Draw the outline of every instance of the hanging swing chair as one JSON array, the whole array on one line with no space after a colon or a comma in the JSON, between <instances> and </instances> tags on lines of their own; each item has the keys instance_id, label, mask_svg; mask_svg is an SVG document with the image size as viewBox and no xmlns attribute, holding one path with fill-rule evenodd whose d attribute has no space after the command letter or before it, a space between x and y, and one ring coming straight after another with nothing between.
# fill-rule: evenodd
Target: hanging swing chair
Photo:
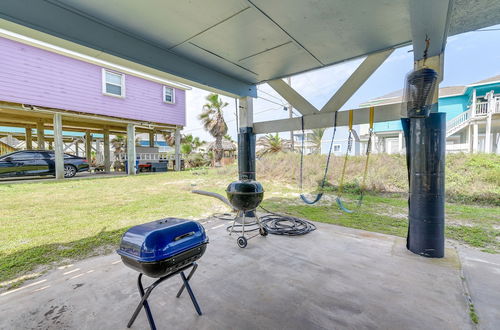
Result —
<instances>
[{"instance_id":1,"label":"hanging swing chair","mask_svg":"<svg viewBox=\"0 0 500 330\"><path fill-rule=\"evenodd\" d=\"M326 164L323 178L321 182L319 192L314 199L310 200L304 195L303 190L303 165L305 145L304 146L305 137L304 120L301 116L302 140L301 152L300 167L300 188L301 192L300 197L303 202L307 204L312 205L318 202L322 198L324 191L324 187L326 182L331 156L333 144L337 126L337 112L335 112L334 119L333 131Z\"/></svg>"},{"instance_id":2,"label":"hanging swing chair","mask_svg":"<svg viewBox=\"0 0 500 330\"><path fill-rule=\"evenodd\" d=\"M352 148L353 138L353 110L349 110L349 127L348 144L346 153L344 158L344 162L341 175L336 201L340 209L344 212L353 214L354 210L348 209L342 199L343 190L344 186L344 179L348 161L348 157L350 152ZM357 201L357 207L360 208L363 202L364 194L366 187L366 181L368 170L369 159L371 151L372 138L373 134L374 114L374 107L370 107L369 114L369 136L366 149L366 156L362 181L360 188L360 194Z\"/></svg>"}]
</instances>

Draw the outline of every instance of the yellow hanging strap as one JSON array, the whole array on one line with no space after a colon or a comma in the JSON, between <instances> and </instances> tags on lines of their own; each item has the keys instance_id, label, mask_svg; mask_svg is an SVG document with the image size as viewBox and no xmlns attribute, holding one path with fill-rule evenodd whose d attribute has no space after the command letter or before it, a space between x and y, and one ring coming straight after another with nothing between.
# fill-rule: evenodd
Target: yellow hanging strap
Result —
<instances>
[{"instance_id":1,"label":"yellow hanging strap","mask_svg":"<svg viewBox=\"0 0 500 330\"><path fill-rule=\"evenodd\" d=\"M360 186L361 192L361 196L360 200L362 199L362 195L366 187L365 186L368 169L369 159L371 147L372 137L373 133L374 115L374 107L370 107L369 114L369 138L367 143L366 156L364 171L361 187Z\"/></svg>"},{"instance_id":2,"label":"yellow hanging strap","mask_svg":"<svg viewBox=\"0 0 500 330\"><path fill-rule=\"evenodd\" d=\"M349 120L348 122L349 130L348 145L347 150L345 154L344 162L342 170L341 178L339 183L338 194L337 193L338 198L340 198L343 192L343 186L348 157L351 147L352 141L352 137L353 117L353 110L349 110Z\"/></svg>"},{"instance_id":3,"label":"yellow hanging strap","mask_svg":"<svg viewBox=\"0 0 500 330\"><path fill-rule=\"evenodd\" d=\"M349 123L348 121L349 127L349 131L352 131L353 123L353 110L349 110Z\"/></svg>"}]
</instances>

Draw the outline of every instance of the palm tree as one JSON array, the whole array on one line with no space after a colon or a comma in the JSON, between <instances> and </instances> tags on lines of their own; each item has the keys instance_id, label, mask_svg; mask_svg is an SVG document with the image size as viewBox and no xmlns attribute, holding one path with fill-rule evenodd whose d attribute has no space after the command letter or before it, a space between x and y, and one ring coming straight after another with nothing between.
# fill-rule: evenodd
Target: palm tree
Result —
<instances>
[{"instance_id":1,"label":"palm tree","mask_svg":"<svg viewBox=\"0 0 500 330\"><path fill-rule=\"evenodd\" d=\"M199 137L193 137L192 133L181 137L181 142L185 144L189 144L192 148L193 149L195 149L202 145L204 142L199 139Z\"/></svg>"},{"instance_id":2,"label":"palm tree","mask_svg":"<svg viewBox=\"0 0 500 330\"><path fill-rule=\"evenodd\" d=\"M207 102L203 107L202 113L199 115L199 119L201 120L203 124L205 129L215 138L215 165L220 167L220 162L223 156L223 150L222 141L223 137L227 134L227 125L224 119L223 114L223 108L229 104L221 100L218 94L209 94L206 98Z\"/></svg>"},{"instance_id":3,"label":"palm tree","mask_svg":"<svg viewBox=\"0 0 500 330\"><path fill-rule=\"evenodd\" d=\"M169 131L163 131L161 132L165 141L168 146L173 147L175 144L175 136L173 132Z\"/></svg>"},{"instance_id":4,"label":"palm tree","mask_svg":"<svg viewBox=\"0 0 500 330\"><path fill-rule=\"evenodd\" d=\"M262 137L257 141L257 145L263 147L258 151L259 157L266 154L282 152L289 151L291 148L291 143L289 140L283 139L276 133L275 135L271 134L267 134L266 136Z\"/></svg>"},{"instance_id":5,"label":"palm tree","mask_svg":"<svg viewBox=\"0 0 500 330\"><path fill-rule=\"evenodd\" d=\"M223 138L228 141L231 142L236 142L232 139L231 135L227 134L226 133Z\"/></svg>"},{"instance_id":6,"label":"palm tree","mask_svg":"<svg viewBox=\"0 0 500 330\"><path fill-rule=\"evenodd\" d=\"M326 128L320 128L318 129L313 129L312 132L311 138L310 140L314 146L314 152L317 153L321 153L321 145L323 136L325 132Z\"/></svg>"},{"instance_id":7,"label":"palm tree","mask_svg":"<svg viewBox=\"0 0 500 330\"><path fill-rule=\"evenodd\" d=\"M203 141L200 140L199 137L193 137L192 134L188 134L181 137L181 152L184 154L189 154L194 150L203 144Z\"/></svg>"}]
</instances>

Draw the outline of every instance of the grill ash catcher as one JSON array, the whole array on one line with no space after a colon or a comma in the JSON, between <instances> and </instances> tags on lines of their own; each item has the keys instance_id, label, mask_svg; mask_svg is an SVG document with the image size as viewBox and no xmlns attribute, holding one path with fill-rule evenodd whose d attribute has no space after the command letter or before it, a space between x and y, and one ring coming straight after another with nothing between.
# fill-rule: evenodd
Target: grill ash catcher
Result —
<instances>
[{"instance_id":1,"label":"grill ash catcher","mask_svg":"<svg viewBox=\"0 0 500 330\"><path fill-rule=\"evenodd\" d=\"M186 288L198 315L203 315L189 283L198 266L196 262L205 252L208 241L204 228L198 222L175 218L166 218L130 228L123 236L118 253L125 265L139 272L137 284L141 299L126 327L130 328L139 314L140 310L144 308L151 329L157 329L147 300L154 288L166 280L179 274L184 283L176 295L178 299ZM158 279L149 286L144 288L142 282L143 275ZM191 269L187 278L184 272Z\"/></svg>"}]
</instances>

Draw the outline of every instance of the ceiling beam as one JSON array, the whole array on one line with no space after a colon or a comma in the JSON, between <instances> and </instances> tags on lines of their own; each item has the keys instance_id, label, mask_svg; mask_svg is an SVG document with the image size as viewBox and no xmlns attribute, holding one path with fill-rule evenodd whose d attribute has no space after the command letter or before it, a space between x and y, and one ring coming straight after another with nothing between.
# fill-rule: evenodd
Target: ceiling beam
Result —
<instances>
[{"instance_id":1,"label":"ceiling beam","mask_svg":"<svg viewBox=\"0 0 500 330\"><path fill-rule=\"evenodd\" d=\"M449 26L451 13L454 0L410 0L410 19L414 58L415 62L425 57L429 58L441 54L445 49ZM430 41L426 52L427 45L426 38Z\"/></svg>"},{"instance_id":2,"label":"ceiling beam","mask_svg":"<svg viewBox=\"0 0 500 330\"><path fill-rule=\"evenodd\" d=\"M257 97L256 88L253 84L239 80L231 76L199 64L184 57L121 30L83 13L59 1L23 0L2 0L0 18L29 28L24 30L24 35L55 44L73 50L77 49L80 53L86 49L80 45L90 48L86 53L92 53L92 49L100 51L140 65L162 71L168 79L202 88L220 91L231 96L248 96ZM37 31L72 42L58 42L52 38L45 37ZM0 23L0 28L6 25Z\"/></svg>"},{"instance_id":3,"label":"ceiling beam","mask_svg":"<svg viewBox=\"0 0 500 330\"><path fill-rule=\"evenodd\" d=\"M32 124L24 124L16 122L0 121L0 126L12 127L19 128L36 128L36 125Z\"/></svg>"},{"instance_id":4,"label":"ceiling beam","mask_svg":"<svg viewBox=\"0 0 500 330\"><path fill-rule=\"evenodd\" d=\"M296 130L302 130L301 119L300 118L285 119L254 123L254 132L257 134L263 134ZM304 129L328 128L333 127L335 112L320 112L316 114L307 115L303 116L304 120ZM375 108L374 122L382 122L395 120L399 120L401 117L401 103L392 104L377 106ZM360 108L358 109L354 109L353 122L354 125L365 124L369 123L369 108ZM337 126L348 126L348 111L339 111L337 116Z\"/></svg>"},{"instance_id":5,"label":"ceiling beam","mask_svg":"<svg viewBox=\"0 0 500 330\"><path fill-rule=\"evenodd\" d=\"M322 108L320 112L333 112L338 111L367 80L384 62L392 53L395 49L390 49L368 55L364 61L359 66Z\"/></svg>"},{"instance_id":6,"label":"ceiling beam","mask_svg":"<svg viewBox=\"0 0 500 330\"><path fill-rule=\"evenodd\" d=\"M318 113L319 111L310 103L297 92L289 85L281 79L277 79L266 82L271 87L292 106L303 115Z\"/></svg>"}]
</instances>

